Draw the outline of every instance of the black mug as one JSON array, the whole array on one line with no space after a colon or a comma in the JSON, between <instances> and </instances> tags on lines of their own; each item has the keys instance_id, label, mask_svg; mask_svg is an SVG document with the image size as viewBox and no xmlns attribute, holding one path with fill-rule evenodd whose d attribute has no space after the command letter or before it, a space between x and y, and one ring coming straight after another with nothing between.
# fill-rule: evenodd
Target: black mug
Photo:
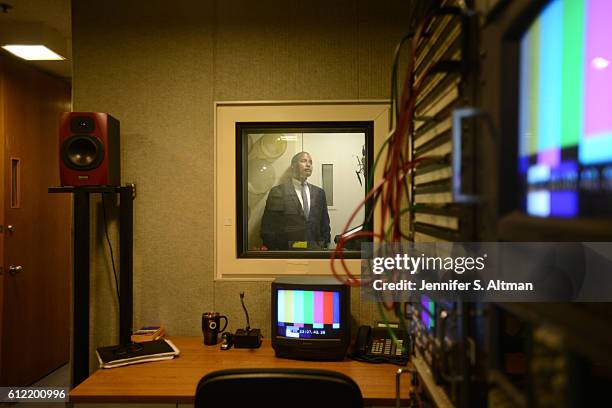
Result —
<instances>
[{"instance_id":1,"label":"black mug","mask_svg":"<svg viewBox=\"0 0 612 408\"><path fill-rule=\"evenodd\" d=\"M226 316L222 316L217 312L206 312L202 314L202 329L204 340L204 345L216 345L218 341L218 334L224 331L228 324L228 320ZM224 319L225 321L223 328L220 328L221 319Z\"/></svg>"}]
</instances>

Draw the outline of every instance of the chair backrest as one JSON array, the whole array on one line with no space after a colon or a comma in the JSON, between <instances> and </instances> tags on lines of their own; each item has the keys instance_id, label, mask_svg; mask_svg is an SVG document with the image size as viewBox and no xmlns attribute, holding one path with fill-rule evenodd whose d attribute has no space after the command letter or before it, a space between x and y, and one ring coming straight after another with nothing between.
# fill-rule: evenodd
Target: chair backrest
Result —
<instances>
[{"instance_id":1,"label":"chair backrest","mask_svg":"<svg viewBox=\"0 0 612 408\"><path fill-rule=\"evenodd\" d=\"M217 371L207 374L200 380L196 389L195 402L195 408L214 407L222 406L227 407L251 406L256 407L281 407L285 408L302 407L309 407L318 408L330 406L339 407L363 407L363 400L361 392L357 384L349 377L340 373L326 370L310 369L232 369Z\"/></svg>"}]
</instances>

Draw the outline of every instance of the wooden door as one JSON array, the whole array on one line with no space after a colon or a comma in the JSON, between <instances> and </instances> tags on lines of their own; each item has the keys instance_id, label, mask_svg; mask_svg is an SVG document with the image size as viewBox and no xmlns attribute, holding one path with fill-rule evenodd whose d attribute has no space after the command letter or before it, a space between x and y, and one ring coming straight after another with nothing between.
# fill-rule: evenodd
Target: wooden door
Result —
<instances>
[{"instance_id":1,"label":"wooden door","mask_svg":"<svg viewBox=\"0 0 612 408\"><path fill-rule=\"evenodd\" d=\"M3 182L2 201L3 211L2 256L3 266L1 301L0 386L24 386L32 383L69 361L70 344L70 302L71 258L70 233L71 227L70 196L62 194L48 194L47 187L59 185L58 144L57 131L60 111L70 110L70 84L43 73L12 57L0 54L0 99L3 154Z\"/></svg>"}]
</instances>

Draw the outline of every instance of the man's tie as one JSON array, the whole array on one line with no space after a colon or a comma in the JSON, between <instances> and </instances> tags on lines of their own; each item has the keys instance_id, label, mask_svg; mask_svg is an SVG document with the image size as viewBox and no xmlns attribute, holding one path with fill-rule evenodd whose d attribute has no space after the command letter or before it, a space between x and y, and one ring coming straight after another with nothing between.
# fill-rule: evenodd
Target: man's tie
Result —
<instances>
[{"instance_id":1,"label":"man's tie","mask_svg":"<svg viewBox=\"0 0 612 408\"><path fill-rule=\"evenodd\" d=\"M309 205L308 200L306 187L306 183L304 181L301 185L301 193L303 204L303 209L306 220L308 220L309 216Z\"/></svg>"}]
</instances>

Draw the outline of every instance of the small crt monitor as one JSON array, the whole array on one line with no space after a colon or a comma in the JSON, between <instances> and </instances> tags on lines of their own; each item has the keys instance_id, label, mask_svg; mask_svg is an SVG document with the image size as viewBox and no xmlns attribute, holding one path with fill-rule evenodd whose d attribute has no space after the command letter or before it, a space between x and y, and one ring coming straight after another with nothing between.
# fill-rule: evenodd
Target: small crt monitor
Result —
<instances>
[{"instance_id":1,"label":"small crt monitor","mask_svg":"<svg viewBox=\"0 0 612 408\"><path fill-rule=\"evenodd\" d=\"M344 359L350 340L350 288L332 277L289 277L276 279L272 284L272 307L271 338L276 357L306 360L340 360Z\"/></svg>"}]
</instances>

